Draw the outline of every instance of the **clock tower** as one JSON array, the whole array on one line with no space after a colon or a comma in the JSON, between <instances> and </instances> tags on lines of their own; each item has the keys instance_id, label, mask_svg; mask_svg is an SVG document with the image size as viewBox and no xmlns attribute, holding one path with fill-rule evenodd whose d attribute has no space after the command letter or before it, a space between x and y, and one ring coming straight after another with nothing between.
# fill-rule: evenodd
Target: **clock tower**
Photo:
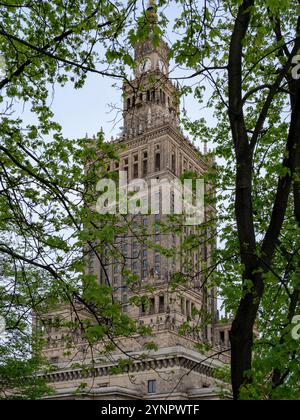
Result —
<instances>
[{"instance_id":1,"label":"clock tower","mask_svg":"<svg viewBox=\"0 0 300 420\"><path fill-rule=\"evenodd\" d=\"M153 43L151 31L148 38L138 43L135 47L135 59L136 65L134 73L134 79L128 83L124 83L123 90L123 103L124 133L125 137L140 135L151 127L158 126L166 122L171 123L174 127L178 127L179 121L179 88L169 78L170 65L169 62L169 47L162 39L157 46ZM152 22L157 18L152 5L147 10L146 16L150 16Z\"/></svg>"}]
</instances>

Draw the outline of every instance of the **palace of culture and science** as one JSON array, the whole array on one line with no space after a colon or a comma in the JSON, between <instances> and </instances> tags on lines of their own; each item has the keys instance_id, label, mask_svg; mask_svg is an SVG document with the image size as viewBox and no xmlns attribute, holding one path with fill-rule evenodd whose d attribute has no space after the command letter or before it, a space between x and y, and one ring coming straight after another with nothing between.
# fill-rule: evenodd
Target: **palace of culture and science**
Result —
<instances>
[{"instance_id":1,"label":"palace of culture and science","mask_svg":"<svg viewBox=\"0 0 300 420\"><path fill-rule=\"evenodd\" d=\"M66 345L63 331L55 327L45 328L45 343L44 354L54 367L51 373L44 374L55 392L51 399L96 399L100 400L169 399L194 400L219 399L222 385L216 378L216 371L230 360L227 352L218 357L213 355L229 347L228 326L218 322L216 289L206 289L201 278L201 267L212 265L213 243L205 242L189 255L189 263L193 268L195 275L176 290L170 287L171 273L184 272L185 259L163 255L155 248L141 243L133 237L127 237L122 245L127 267L139 278L140 282L151 286L148 292L150 305L143 307L130 305L130 290L122 285L122 268L117 262L107 264L106 273L116 291L116 298L123 304L123 310L139 323L152 328L151 341L158 346L145 357L138 357L145 353L144 346L149 337L134 337L119 339L120 346L125 350L127 357L133 356L131 362L121 373L111 374L111 368L125 355L115 350L97 362L88 373L79 365L83 358L87 363L90 356L80 332L73 336L73 353L66 355L65 349ZM135 59L137 63L134 79L123 87L123 133L116 143L121 145L118 162L111 161L109 171L126 171L129 182L135 179L144 179L148 184L152 179L173 181L186 171L196 173L201 179L212 163L206 155L201 154L183 134L179 126L179 104L178 86L169 79L168 45L163 41L156 48L150 37L135 46ZM193 322L193 312L205 308L211 322L196 334L182 333L181 326L189 320ZM161 247L179 247L185 231L194 227L184 227L182 235L163 234L157 226L154 230L153 241ZM105 281L103 269L96 258L90 257L87 266L88 273L96 276L100 283ZM150 230L161 217L159 213L151 216L138 216L141 225ZM65 316L70 309L64 307L54 313L47 314L47 319ZM212 216L216 209L207 204L204 217ZM150 6L147 11L149 17L156 20L156 13ZM210 350L199 352L199 343L209 345Z\"/></svg>"}]
</instances>

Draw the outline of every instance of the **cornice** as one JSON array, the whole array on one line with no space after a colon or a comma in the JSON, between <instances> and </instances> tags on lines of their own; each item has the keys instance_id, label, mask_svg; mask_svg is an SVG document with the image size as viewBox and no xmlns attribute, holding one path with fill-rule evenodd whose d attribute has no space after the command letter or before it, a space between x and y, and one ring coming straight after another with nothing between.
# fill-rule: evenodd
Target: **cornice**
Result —
<instances>
[{"instance_id":1,"label":"cornice","mask_svg":"<svg viewBox=\"0 0 300 420\"><path fill-rule=\"evenodd\" d=\"M210 377L214 377L215 368L219 366L219 363L214 362L209 364L205 363L206 358L201 360L201 355L197 354L197 357L194 356L195 352L191 350L180 350L173 353L166 354L164 351L158 356L153 356L153 358L145 360L130 360L130 364L124 367L122 374L132 374L136 373L169 368L180 367ZM90 378L94 378L107 377L111 375L111 368L116 365L112 362L106 364L96 365L89 369L73 368L59 369L56 371L48 373L41 373L40 376L47 381L52 383L79 380Z\"/></svg>"}]
</instances>

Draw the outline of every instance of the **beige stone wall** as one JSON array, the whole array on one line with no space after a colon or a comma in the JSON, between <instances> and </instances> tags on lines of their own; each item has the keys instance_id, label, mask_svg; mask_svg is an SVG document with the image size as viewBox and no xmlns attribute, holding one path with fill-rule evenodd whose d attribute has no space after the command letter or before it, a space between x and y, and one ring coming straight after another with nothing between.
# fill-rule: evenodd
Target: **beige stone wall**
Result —
<instances>
[{"instance_id":1,"label":"beige stone wall","mask_svg":"<svg viewBox=\"0 0 300 420\"><path fill-rule=\"evenodd\" d=\"M106 273L114 290L114 298L122 304L122 309L140 324L152 326L152 337L115 338L121 351L107 355L102 353L106 342L100 342L91 349L85 341L79 327L71 331L55 326L57 319L76 319L74 308L61 306L56 311L46 314L35 322L36 327L42 329L45 339L44 354L56 368L56 372L47 376L57 391L55 398L74 398L75 389L86 382L86 386L77 398L115 399L122 398L148 398L213 399L219 394L215 391L214 370L228 360L228 354L215 359L213 354L220 349L220 338L223 331L217 324L216 290L207 290L201 270L204 264L212 264L211 255L215 245L203 245L189 253L179 254L179 247L185 236L195 232L193 227L184 227L180 234L165 233L154 226L158 217L138 215L134 218L136 226L145 226L145 232L155 244L165 248L177 248L178 253L171 257L159 255L154 246L145 246L142 239L137 241L129 235L114 246L120 246L120 254L128 263L128 268L137 274L139 279L134 286L128 287L124 282L120 261L106 261ZM185 171L194 172L200 177L207 172L210 163L182 133L179 127L179 112L178 87L168 79L168 46L163 42L155 49L148 40L136 47L137 68L131 85L125 84L123 89L124 109L124 121L123 134L115 143L126 147L120 150L120 161L110 161L109 171L127 170L129 183L136 178L142 178L149 184L151 179L164 179L173 180ZM96 257L91 252L87 259L87 272L97 276L99 283L106 283L106 277ZM134 362L128 372L117 375L111 375L109 369L126 355ZM173 272L186 272L188 265L193 276L174 291L171 286L170 281ZM149 307L135 307L128 302L134 294L147 294L150 301ZM201 328L201 317L193 312L207 310L211 315L213 324ZM85 378L81 369L72 367L73 362L89 364L93 358L93 368ZM212 345L203 356L194 350L199 343ZM157 344L159 351L147 354L144 346L150 341ZM151 379L156 381L156 392L154 396L148 394L148 383ZM90 316L80 305L74 304L82 319ZM215 209L211 205L205 209L206 219L215 215ZM182 334L182 326L187 320L194 329ZM165 222L165 216L160 215L160 220ZM146 286L151 286L153 291L146 290ZM224 337L228 341L228 328ZM140 65L147 60L147 66ZM158 168L158 154L161 162ZM147 359L141 360L141 353ZM144 171L146 161L148 171Z\"/></svg>"}]
</instances>

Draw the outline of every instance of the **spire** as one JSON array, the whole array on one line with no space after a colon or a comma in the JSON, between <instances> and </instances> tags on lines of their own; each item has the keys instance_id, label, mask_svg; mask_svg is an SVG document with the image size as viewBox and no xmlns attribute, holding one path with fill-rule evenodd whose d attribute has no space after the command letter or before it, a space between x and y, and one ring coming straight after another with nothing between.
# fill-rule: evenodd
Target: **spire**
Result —
<instances>
[{"instance_id":1,"label":"spire","mask_svg":"<svg viewBox=\"0 0 300 420\"><path fill-rule=\"evenodd\" d=\"M154 0L149 0L148 5L146 11L146 16L149 22L153 24L156 23L158 18L157 13L157 7Z\"/></svg>"}]
</instances>

